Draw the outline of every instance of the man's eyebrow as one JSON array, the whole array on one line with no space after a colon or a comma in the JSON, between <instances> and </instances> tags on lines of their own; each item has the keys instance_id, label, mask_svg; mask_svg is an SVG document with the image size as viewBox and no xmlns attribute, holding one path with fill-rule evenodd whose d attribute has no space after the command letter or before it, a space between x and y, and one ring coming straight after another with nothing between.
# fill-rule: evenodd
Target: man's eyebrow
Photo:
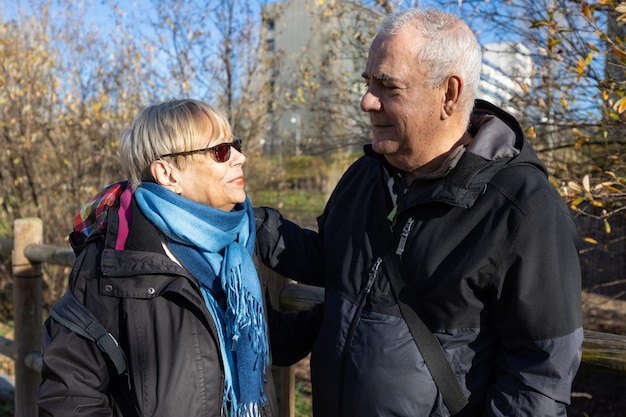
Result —
<instances>
[{"instance_id":1,"label":"man's eyebrow","mask_svg":"<svg viewBox=\"0 0 626 417\"><path fill-rule=\"evenodd\" d=\"M371 74L371 76L365 72L363 72L362 75L363 78L368 79L372 78L377 80L384 81L397 81L397 79L389 75L382 73L377 73Z\"/></svg>"}]
</instances>

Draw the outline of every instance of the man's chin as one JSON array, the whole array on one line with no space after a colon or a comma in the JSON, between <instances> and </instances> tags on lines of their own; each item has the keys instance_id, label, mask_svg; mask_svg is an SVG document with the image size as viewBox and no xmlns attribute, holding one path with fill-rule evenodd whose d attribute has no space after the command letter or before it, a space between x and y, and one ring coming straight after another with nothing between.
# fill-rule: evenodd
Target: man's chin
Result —
<instances>
[{"instance_id":1,"label":"man's chin","mask_svg":"<svg viewBox=\"0 0 626 417\"><path fill-rule=\"evenodd\" d=\"M397 152L399 148L398 142L391 140L377 139L372 140L372 148L376 153L383 154L389 154Z\"/></svg>"}]
</instances>

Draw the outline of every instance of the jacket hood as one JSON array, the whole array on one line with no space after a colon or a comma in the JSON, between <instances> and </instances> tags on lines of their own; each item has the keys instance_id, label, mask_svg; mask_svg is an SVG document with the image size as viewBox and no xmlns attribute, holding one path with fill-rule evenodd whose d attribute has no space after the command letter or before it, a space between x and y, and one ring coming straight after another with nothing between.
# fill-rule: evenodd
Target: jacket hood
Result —
<instances>
[{"instance_id":1,"label":"jacket hood","mask_svg":"<svg viewBox=\"0 0 626 417\"><path fill-rule=\"evenodd\" d=\"M512 115L484 100L476 100L468 129L473 139L462 151L461 155L446 174L438 178L418 179L411 184L411 189L403 206L407 207L428 202L440 202L462 207L471 207L484 191L488 182L502 169L511 166L525 164L535 166L547 176L547 171L532 148L524 138L520 125ZM384 156L374 152L369 144L365 146L365 154L381 159L390 172L397 171L386 162Z\"/></svg>"}]
</instances>

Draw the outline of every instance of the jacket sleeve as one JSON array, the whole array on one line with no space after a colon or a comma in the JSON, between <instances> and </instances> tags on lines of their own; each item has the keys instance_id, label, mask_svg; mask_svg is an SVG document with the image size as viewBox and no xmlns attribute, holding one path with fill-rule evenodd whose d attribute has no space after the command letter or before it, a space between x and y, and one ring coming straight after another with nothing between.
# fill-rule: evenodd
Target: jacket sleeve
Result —
<instances>
[{"instance_id":1,"label":"jacket sleeve","mask_svg":"<svg viewBox=\"0 0 626 417\"><path fill-rule=\"evenodd\" d=\"M41 416L112 416L113 412L106 393L109 385L109 372L105 358L94 343L85 339L62 326L53 319L48 317L44 326L42 381L39 388L38 401Z\"/></svg>"},{"instance_id":2,"label":"jacket sleeve","mask_svg":"<svg viewBox=\"0 0 626 417\"><path fill-rule=\"evenodd\" d=\"M262 263L276 272L284 276L309 285L324 286L324 264L321 240L319 234L311 230L302 228L296 224L287 220L276 210L265 207L254 208L257 233L257 254Z\"/></svg>"},{"instance_id":3,"label":"jacket sleeve","mask_svg":"<svg viewBox=\"0 0 626 417\"><path fill-rule=\"evenodd\" d=\"M485 405L485 416L566 416L566 405L570 403L571 387L581 360L583 334L582 323L581 276L578 249L579 240L578 233L567 207L556 193L547 187L536 191L530 203L507 221L516 226L506 246L496 285L498 293L491 310L491 320L499 337L501 349L495 358L496 378L489 390Z\"/></svg>"},{"instance_id":4,"label":"jacket sleeve","mask_svg":"<svg viewBox=\"0 0 626 417\"><path fill-rule=\"evenodd\" d=\"M269 308L268 313L270 340L273 364L277 366L290 366L298 362L309 354L315 341L322 321L323 313L323 309L321 304L317 304L312 309L295 312L284 312Z\"/></svg>"}]
</instances>

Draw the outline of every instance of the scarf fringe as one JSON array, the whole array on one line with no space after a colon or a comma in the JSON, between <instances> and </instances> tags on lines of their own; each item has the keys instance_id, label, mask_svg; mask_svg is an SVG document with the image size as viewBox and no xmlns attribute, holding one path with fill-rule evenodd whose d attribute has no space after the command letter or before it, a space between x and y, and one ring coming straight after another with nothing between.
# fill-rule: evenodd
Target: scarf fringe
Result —
<instances>
[{"instance_id":1,"label":"scarf fringe","mask_svg":"<svg viewBox=\"0 0 626 417\"><path fill-rule=\"evenodd\" d=\"M251 293L243 285L240 267L235 267L230 270L228 279L224 280L224 289L227 295L228 307L226 310L226 323L228 334L232 335L232 350L236 351L242 329L248 328L251 343L253 350L261 360L261 370L269 363L269 350L266 336L267 332L265 316L263 305L259 300L255 299Z\"/></svg>"},{"instance_id":2,"label":"scarf fringe","mask_svg":"<svg viewBox=\"0 0 626 417\"><path fill-rule=\"evenodd\" d=\"M262 407L258 404L254 403L250 403L242 404L238 406L235 404L229 403L231 404L224 404L224 410L227 410L226 417L262 417Z\"/></svg>"}]
</instances>

